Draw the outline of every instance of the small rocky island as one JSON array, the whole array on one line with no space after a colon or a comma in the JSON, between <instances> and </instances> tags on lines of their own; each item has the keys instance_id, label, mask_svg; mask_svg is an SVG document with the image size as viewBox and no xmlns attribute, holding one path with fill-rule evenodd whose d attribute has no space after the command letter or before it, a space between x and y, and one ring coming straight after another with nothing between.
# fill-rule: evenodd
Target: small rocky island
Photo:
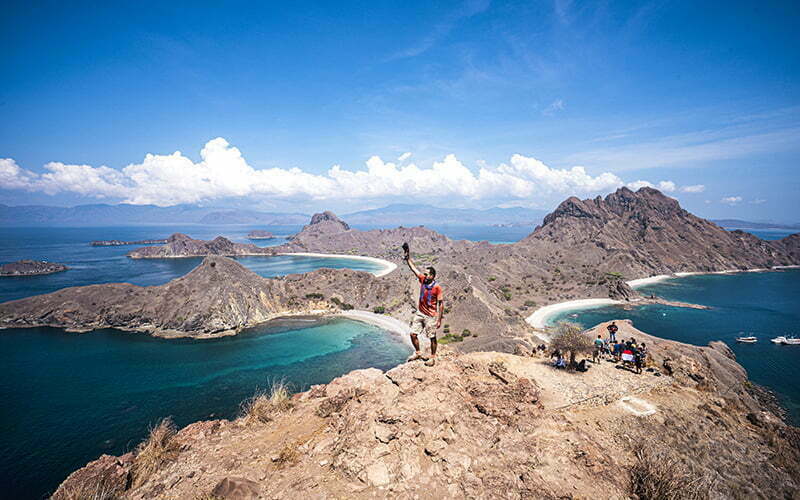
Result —
<instances>
[{"instance_id":1,"label":"small rocky island","mask_svg":"<svg viewBox=\"0 0 800 500\"><path fill-rule=\"evenodd\" d=\"M235 243L221 236L209 241L194 239L182 233L175 233L168 238L163 246L151 246L139 248L128 253L129 258L140 259L153 258L157 259L164 258L177 258L207 256L239 256L274 255L274 249L262 248L252 244Z\"/></svg>"},{"instance_id":2,"label":"small rocky island","mask_svg":"<svg viewBox=\"0 0 800 500\"><path fill-rule=\"evenodd\" d=\"M253 230L248 233L247 238L253 240L265 240L274 239L277 237L273 233L263 230Z\"/></svg>"},{"instance_id":3,"label":"small rocky island","mask_svg":"<svg viewBox=\"0 0 800 500\"><path fill-rule=\"evenodd\" d=\"M30 276L51 274L67 270L69 268L62 264L43 261L27 260L21 260L14 262L5 264L0 267L0 277Z\"/></svg>"},{"instance_id":4,"label":"small rocky island","mask_svg":"<svg viewBox=\"0 0 800 500\"><path fill-rule=\"evenodd\" d=\"M145 240L132 241L110 240L106 240L94 241L90 242L90 245L96 247L117 246L140 245L165 244L168 241L165 239L147 239Z\"/></svg>"}]
</instances>

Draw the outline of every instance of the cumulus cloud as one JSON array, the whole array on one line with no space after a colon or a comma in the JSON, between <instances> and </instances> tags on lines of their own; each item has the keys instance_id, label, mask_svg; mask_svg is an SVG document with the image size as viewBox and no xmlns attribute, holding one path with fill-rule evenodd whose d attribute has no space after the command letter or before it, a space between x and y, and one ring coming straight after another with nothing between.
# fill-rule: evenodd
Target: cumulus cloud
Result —
<instances>
[{"instance_id":1,"label":"cumulus cloud","mask_svg":"<svg viewBox=\"0 0 800 500\"><path fill-rule=\"evenodd\" d=\"M543 111L542 109L542 114L546 116L551 116L557 112L565 109L565 102L561 99L557 99L550 103Z\"/></svg>"},{"instance_id":2,"label":"cumulus cloud","mask_svg":"<svg viewBox=\"0 0 800 500\"><path fill-rule=\"evenodd\" d=\"M593 176L582 166L561 169L553 168L534 158L516 154L508 162L495 166L479 163L477 172L467 167L452 153L427 168L404 162L412 156L405 152L396 162L387 162L376 155L368 159L364 168L351 170L336 164L323 174L308 173L300 169L269 168L256 170L247 163L240 151L220 137L205 144L200 154L201 160L196 163L178 151L168 155L147 154L142 162L128 165L119 170L104 166L75 165L53 162L46 164L42 175L20 168L12 159L0 160L0 188L23 189L54 194L65 192L100 198L112 198L135 204L152 204L164 206L234 197L263 196L292 201L315 200L366 200L393 197L425 197L434 192L439 197L459 198L463 200L488 200L501 202L604 193L627 184L616 175L608 172ZM672 192L678 188L673 181L662 181L656 186L663 191ZM654 185L646 181L637 181L627 185L633 188Z\"/></svg>"},{"instance_id":3,"label":"cumulus cloud","mask_svg":"<svg viewBox=\"0 0 800 500\"><path fill-rule=\"evenodd\" d=\"M649 187L658 189L663 192L674 192L677 188L676 184L672 181L660 181L657 186L648 181L643 180L639 180L627 183L626 186L634 191L643 187Z\"/></svg>"},{"instance_id":4,"label":"cumulus cloud","mask_svg":"<svg viewBox=\"0 0 800 500\"><path fill-rule=\"evenodd\" d=\"M693 185L685 186L681 188L681 191L685 193L701 193L705 191L705 185L700 184L698 185Z\"/></svg>"},{"instance_id":5,"label":"cumulus cloud","mask_svg":"<svg viewBox=\"0 0 800 500\"><path fill-rule=\"evenodd\" d=\"M742 197L740 196L732 196L728 197L722 197L721 202L726 204L733 205L740 203L742 201Z\"/></svg>"},{"instance_id":6,"label":"cumulus cloud","mask_svg":"<svg viewBox=\"0 0 800 500\"><path fill-rule=\"evenodd\" d=\"M752 200L748 203L758 205L765 203L766 203L767 200L765 199L757 198Z\"/></svg>"}]
</instances>

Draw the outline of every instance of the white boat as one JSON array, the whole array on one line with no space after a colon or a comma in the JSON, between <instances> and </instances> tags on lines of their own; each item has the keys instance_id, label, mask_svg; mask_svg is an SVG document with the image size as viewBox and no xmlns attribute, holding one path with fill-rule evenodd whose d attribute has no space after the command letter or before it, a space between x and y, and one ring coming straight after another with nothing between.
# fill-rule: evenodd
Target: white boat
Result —
<instances>
[{"instance_id":1,"label":"white boat","mask_svg":"<svg viewBox=\"0 0 800 500\"><path fill-rule=\"evenodd\" d=\"M757 341L757 337L751 336L747 336L749 337L738 337L737 336L736 341L740 343L756 343Z\"/></svg>"},{"instance_id":2,"label":"white boat","mask_svg":"<svg viewBox=\"0 0 800 500\"><path fill-rule=\"evenodd\" d=\"M800 345L800 339L792 337L779 336L771 340L773 343L785 345Z\"/></svg>"}]
</instances>

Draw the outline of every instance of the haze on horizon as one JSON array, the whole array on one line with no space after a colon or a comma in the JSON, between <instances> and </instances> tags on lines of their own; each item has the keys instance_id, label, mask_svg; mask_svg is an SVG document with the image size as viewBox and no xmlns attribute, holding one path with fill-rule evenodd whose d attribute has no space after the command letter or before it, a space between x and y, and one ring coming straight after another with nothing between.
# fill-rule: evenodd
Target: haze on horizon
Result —
<instances>
[{"instance_id":1,"label":"haze on horizon","mask_svg":"<svg viewBox=\"0 0 800 500\"><path fill-rule=\"evenodd\" d=\"M795 169L800 158L800 38L794 26L800 12L797 2L712 2L654 2L602 5L591 2L507 2L474 0L436 4L395 2L376 5L313 3L284 5L140 3L135 6L10 2L0 20L3 66L8 69L0 87L0 204L65 206L85 203L198 204L276 211L356 211L400 202L452 207L522 207L549 209L568 196L601 196L621 187L653 186L678 199L683 207L701 216L796 222L800 201L800 179Z\"/></svg>"}]
</instances>

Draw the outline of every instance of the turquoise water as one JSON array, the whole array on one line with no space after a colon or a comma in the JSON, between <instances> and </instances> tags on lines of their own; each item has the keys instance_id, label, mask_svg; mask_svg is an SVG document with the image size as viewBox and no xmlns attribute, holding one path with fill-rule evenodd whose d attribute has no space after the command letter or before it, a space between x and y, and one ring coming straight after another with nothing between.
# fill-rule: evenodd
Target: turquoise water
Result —
<instances>
[{"instance_id":1,"label":"turquoise water","mask_svg":"<svg viewBox=\"0 0 800 500\"><path fill-rule=\"evenodd\" d=\"M164 417L172 416L179 427L200 419L236 417L241 402L272 381L281 379L289 382L293 391L305 390L311 384L325 383L349 370L372 367L386 370L402 362L411 350L400 339L368 324L345 320L292 320L252 329L237 336L211 340L167 340L112 330L101 330L86 334L71 334L47 328L0 331L0 398L3 402L0 417L0 498L38 498L53 491L68 474L103 453L121 454L132 449L145 436L149 425Z\"/></svg>"},{"instance_id":2,"label":"turquoise water","mask_svg":"<svg viewBox=\"0 0 800 500\"><path fill-rule=\"evenodd\" d=\"M636 328L657 336L697 345L704 345L713 340L724 340L733 350L739 363L747 370L751 380L776 391L796 426L800 423L800 347L771 344L770 339L779 336L800 336L800 270L781 271L757 273L741 273L730 275L701 275L669 280L638 288L644 294L652 293L668 299L712 306L711 310L700 310L653 305L644 306L628 311L613 306L577 311L566 311L549 319L550 324L565 319L576 321L587 327L613 319L631 319ZM757 344L740 344L735 342L736 336L758 336Z\"/></svg>"}]
</instances>

